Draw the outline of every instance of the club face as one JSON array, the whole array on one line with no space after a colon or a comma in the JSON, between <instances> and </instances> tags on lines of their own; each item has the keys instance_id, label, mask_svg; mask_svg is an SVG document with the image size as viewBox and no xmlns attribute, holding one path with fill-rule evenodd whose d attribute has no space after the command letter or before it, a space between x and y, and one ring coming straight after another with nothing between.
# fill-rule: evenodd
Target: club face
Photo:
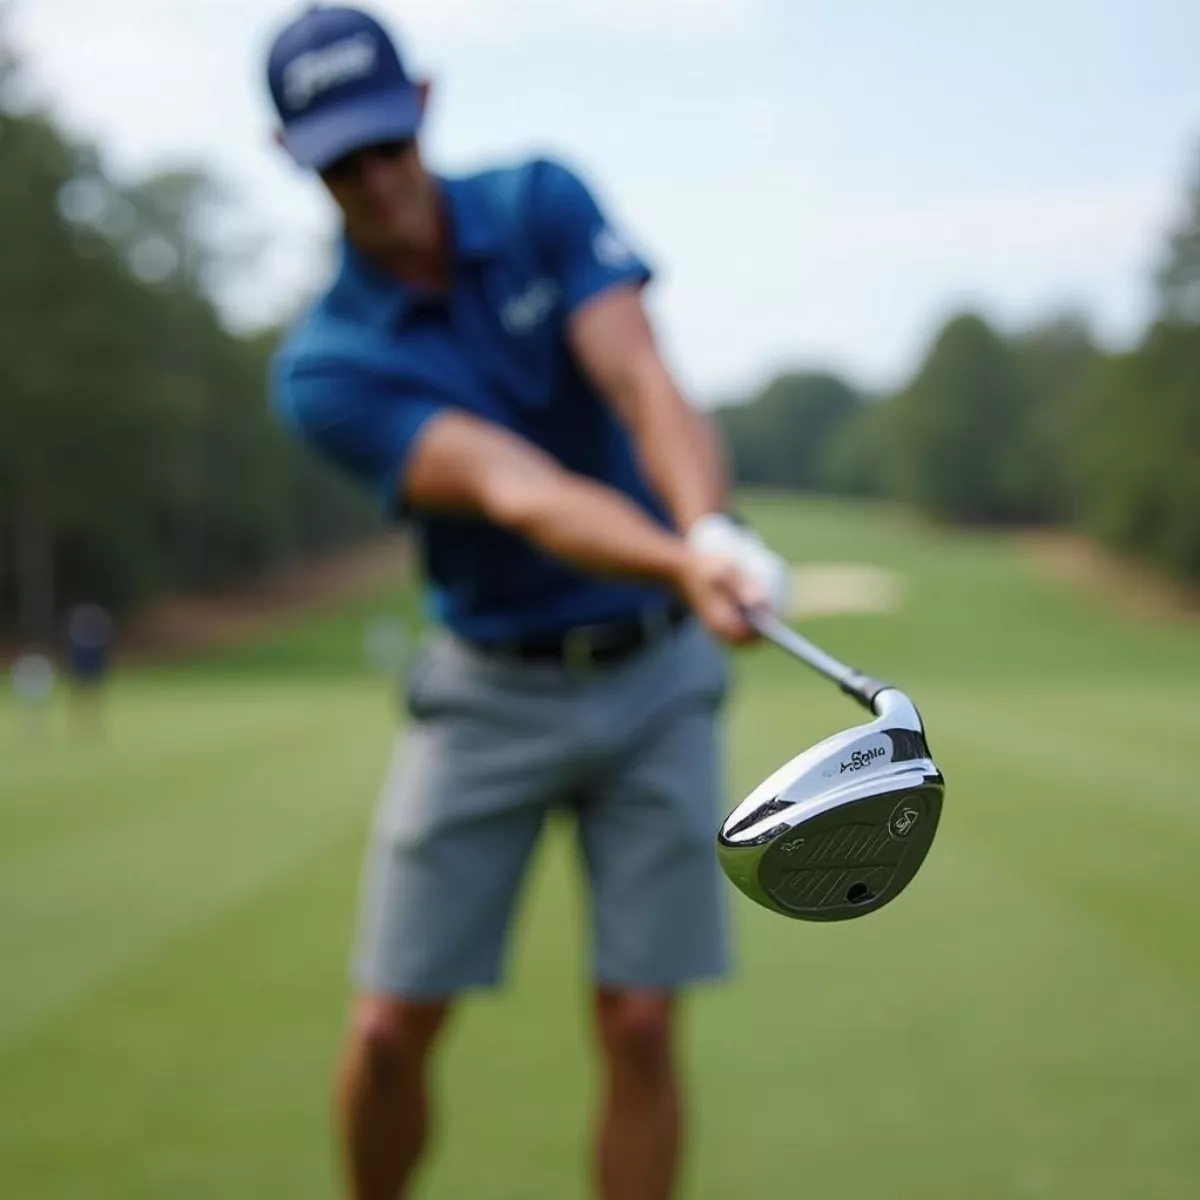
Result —
<instances>
[{"instance_id":1,"label":"club face","mask_svg":"<svg viewBox=\"0 0 1200 1200\"><path fill-rule=\"evenodd\" d=\"M880 716L870 724L838 734L796 757L760 785L725 819L718 836L718 857L727 876L752 900L783 915L803 920L834 921L861 917L890 903L912 880L932 846L942 808L945 781L930 756L919 714L903 694L893 690L880 698Z\"/></svg>"}]
</instances>

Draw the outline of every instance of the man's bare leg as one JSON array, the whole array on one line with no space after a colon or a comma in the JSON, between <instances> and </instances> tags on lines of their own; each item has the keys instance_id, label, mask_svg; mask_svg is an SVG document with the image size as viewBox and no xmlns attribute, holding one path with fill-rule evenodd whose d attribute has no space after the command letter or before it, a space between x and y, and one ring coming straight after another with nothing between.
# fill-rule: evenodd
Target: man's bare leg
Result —
<instances>
[{"instance_id":1,"label":"man's bare leg","mask_svg":"<svg viewBox=\"0 0 1200 1200\"><path fill-rule=\"evenodd\" d=\"M596 998L596 1016L605 1069L606 1089L596 1147L599 1194L602 1200L668 1200L674 1184L679 1153L681 1101L674 1063L672 996L662 993L630 992L601 989Z\"/></svg>"},{"instance_id":2,"label":"man's bare leg","mask_svg":"<svg viewBox=\"0 0 1200 1200\"><path fill-rule=\"evenodd\" d=\"M430 1124L426 1071L430 1049L448 1011L445 1004L416 1004L378 996L366 996L357 1002L338 1083L338 1117L350 1200L398 1200L403 1197L426 1144Z\"/></svg>"}]
</instances>

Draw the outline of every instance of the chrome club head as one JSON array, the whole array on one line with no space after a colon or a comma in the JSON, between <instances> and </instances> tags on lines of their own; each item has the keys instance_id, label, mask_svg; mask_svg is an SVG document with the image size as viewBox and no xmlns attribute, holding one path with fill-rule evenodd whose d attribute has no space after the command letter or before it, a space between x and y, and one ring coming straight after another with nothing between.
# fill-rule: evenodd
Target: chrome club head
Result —
<instances>
[{"instance_id":1,"label":"chrome club head","mask_svg":"<svg viewBox=\"0 0 1200 1200\"><path fill-rule=\"evenodd\" d=\"M942 807L945 780L931 757L920 715L908 697L895 688L883 687L869 698L876 720L832 737L792 759L751 792L727 817L717 836L718 857L728 878L752 900L785 916L812 921L835 921L863 916L884 906L897 896L915 875L932 845Z\"/></svg>"}]
</instances>

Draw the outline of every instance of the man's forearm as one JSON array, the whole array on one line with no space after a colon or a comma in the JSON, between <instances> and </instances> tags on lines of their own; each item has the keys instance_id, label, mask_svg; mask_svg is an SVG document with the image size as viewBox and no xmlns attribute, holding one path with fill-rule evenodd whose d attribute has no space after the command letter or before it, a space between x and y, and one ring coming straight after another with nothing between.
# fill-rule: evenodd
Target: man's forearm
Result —
<instances>
[{"instance_id":1,"label":"man's forearm","mask_svg":"<svg viewBox=\"0 0 1200 1200\"><path fill-rule=\"evenodd\" d=\"M573 318L568 338L586 373L612 406L633 439L642 471L682 534L699 518L724 506L728 497L725 463L715 428L707 419L691 408L680 394L658 348L637 288L614 288L587 305Z\"/></svg>"},{"instance_id":2,"label":"man's forearm","mask_svg":"<svg viewBox=\"0 0 1200 1200\"><path fill-rule=\"evenodd\" d=\"M465 413L449 410L428 420L397 484L406 503L424 511L476 516L520 535L550 555L587 572L677 586L691 555L683 540L615 488L564 469L550 455L510 432Z\"/></svg>"},{"instance_id":3,"label":"man's forearm","mask_svg":"<svg viewBox=\"0 0 1200 1200\"><path fill-rule=\"evenodd\" d=\"M637 414L631 430L642 466L648 480L670 512L678 530L685 533L696 520L708 513L721 510L728 501L728 475L722 448L715 428L708 418L692 409L677 392L664 368L645 373L637 385L643 392L628 407Z\"/></svg>"},{"instance_id":4,"label":"man's forearm","mask_svg":"<svg viewBox=\"0 0 1200 1200\"><path fill-rule=\"evenodd\" d=\"M532 483L511 507L495 514L500 524L518 533L552 556L589 573L678 587L688 553L682 541L650 519L639 507L613 488L564 471L547 480Z\"/></svg>"}]
</instances>

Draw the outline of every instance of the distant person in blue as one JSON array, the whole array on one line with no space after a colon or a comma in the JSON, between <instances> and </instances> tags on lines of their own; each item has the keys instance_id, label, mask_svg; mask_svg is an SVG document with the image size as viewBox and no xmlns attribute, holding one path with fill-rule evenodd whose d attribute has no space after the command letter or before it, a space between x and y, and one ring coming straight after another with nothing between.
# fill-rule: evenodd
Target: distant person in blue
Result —
<instances>
[{"instance_id":1,"label":"distant person in blue","mask_svg":"<svg viewBox=\"0 0 1200 1200\"><path fill-rule=\"evenodd\" d=\"M100 606L94 603L82 603L72 608L68 615L66 630L66 657L73 693L77 720L88 723L94 732L100 720L101 689L108 671L113 627L109 614Z\"/></svg>"},{"instance_id":2,"label":"distant person in blue","mask_svg":"<svg viewBox=\"0 0 1200 1200\"><path fill-rule=\"evenodd\" d=\"M787 570L754 534L727 515L722 455L710 425L684 401L659 355L641 296L651 273L572 170L545 158L452 179L428 171L417 143L429 85L410 79L386 30L358 9L310 7L276 37L267 70L283 145L297 165L319 176L343 220L342 261L334 282L290 331L272 364L272 405L296 436L375 495L385 517L410 524L437 626L406 678L407 718L380 801L364 875L354 968L356 999L337 1095L349 1193L358 1200L395 1200L410 1184L427 1136L427 1056L454 1000L502 981L512 911L529 855L551 810L573 818L587 881L594 1008L604 1079L594 1167L597 1194L610 1200L658 1200L672 1193L682 1138L672 1033L681 989L728 972L725 892L713 845L721 814L719 717L728 677L722 646L751 642L745 607L779 604ZM517 1180L497 1184L497 1193L518 1194Z\"/></svg>"}]
</instances>

